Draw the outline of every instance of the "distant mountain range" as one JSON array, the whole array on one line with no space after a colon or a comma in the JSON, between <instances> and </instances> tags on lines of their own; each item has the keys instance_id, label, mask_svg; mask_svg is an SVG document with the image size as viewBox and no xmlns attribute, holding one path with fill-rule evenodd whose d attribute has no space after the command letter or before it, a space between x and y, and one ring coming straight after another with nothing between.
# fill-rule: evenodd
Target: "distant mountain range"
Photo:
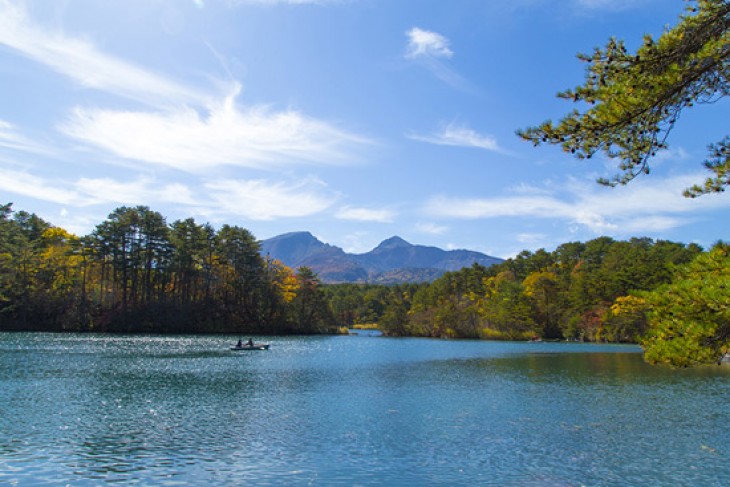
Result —
<instances>
[{"instance_id":1,"label":"distant mountain range","mask_svg":"<svg viewBox=\"0 0 730 487\"><path fill-rule=\"evenodd\" d=\"M280 261L292 268L306 266L312 269L324 283L376 283L389 284L411 282L430 282L449 271L454 271L477 263L484 266L490 266L504 260L478 252L466 250L444 250L434 247L411 244L399 237L395 236L384 241L374 249L364 254L351 254L338 247L321 242L309 232L292 232L261 241L261 254Z\"/></svg>"}]
</instances>

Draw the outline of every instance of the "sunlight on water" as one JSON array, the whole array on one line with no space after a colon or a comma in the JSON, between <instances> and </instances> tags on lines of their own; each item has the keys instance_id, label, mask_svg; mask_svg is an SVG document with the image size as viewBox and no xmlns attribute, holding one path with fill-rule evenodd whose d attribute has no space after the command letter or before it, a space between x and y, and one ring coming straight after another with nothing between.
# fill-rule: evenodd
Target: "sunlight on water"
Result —
<instances>
[{"instance_id":1,"label":"sunlight on water","mask_svg":"<svg viewBox=\"0 0 730 487\"><path fill-rule=\"evenodd\" d=\"M730 368L674 371L644 365L636 347L546 343L537 344L360 337L258 337L272 344L269 351L239 352L228 350L238 336L137 336L18 334L0 334L0 484L34 485L132 483L159 485L211 484L216 485L531 485L537 486L620 485L723 485L730 474L730 452L725 442L730 435Z\"/></svg>"}]
</instances>

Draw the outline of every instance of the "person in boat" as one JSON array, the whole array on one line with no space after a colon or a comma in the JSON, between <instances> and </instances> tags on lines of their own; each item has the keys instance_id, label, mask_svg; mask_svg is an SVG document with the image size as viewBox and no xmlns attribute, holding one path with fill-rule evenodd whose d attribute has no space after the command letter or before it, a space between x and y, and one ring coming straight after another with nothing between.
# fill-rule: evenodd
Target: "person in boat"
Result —
<instances>
[{"instance_id":1,"label":"person in boat","mask_svg":"<svg viewBox=\"0 0 730 487\"><path fill-rule=\"evenodd\" d=\"M251 338L250 337L247 343L247 346L253 347L254 345L253 339Z\"/></svg>"},{"instance_id":2,"label":"person in boat","mask_svg":"<svg viewBox=\"0 0 730 487\"><path fill-rule=\"evenodd\" d=\"M236 348L242 348L243 346L242 340L240 339L239 339L236 345Z\"/></svg>"}]
</instances>

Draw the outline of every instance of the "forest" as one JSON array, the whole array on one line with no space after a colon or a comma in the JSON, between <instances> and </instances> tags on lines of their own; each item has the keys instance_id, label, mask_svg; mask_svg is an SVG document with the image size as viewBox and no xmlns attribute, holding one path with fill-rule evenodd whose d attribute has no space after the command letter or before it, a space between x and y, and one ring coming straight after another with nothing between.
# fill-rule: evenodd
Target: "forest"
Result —
<instances>
[{"instance_id":1,"label":"forest","mask_svg":"<svg viewBox=\"0 0 730 487\"><path fill-rule=\"evenodd\" d=\"M325 288L332 311L339 323L376 323L386 335L515 340L554 340L641 343L646 361L680 367L718 363L730 349L730 245L718 241L708 252L697 245L642 238L618 241L607 236L587 241L561 244L552 253L542 249L533 252L525 251L503 263L486 268L478 265L447 274L430 284L384 286L333 285Z\"/></svg>"},{"instance_id":2,"label":"forest","mask_svg":"<svg viewBox=\"0 0 730 487\"><path fill-rule=\"evenodd\" d=\"M524 251L498 265L486 267L477 264L445 275L430 283L388 285L322 284L311 268L294 269L261 255L259 241L245 228L227 225L217 229L189 218L168 224L162 215L144 206L117 208L90 235L79 237L24 211L15 212L9 204L0 207L0 330L79 331L110 332L292 334L336 333L357 324L376 324L385 335L510 340L555 340L642 343L649 361L662 362L669 356L675 366L709 362L722 355L730 333L730 246L720 242L706 252L700 246L646 238L618 241L608 237L562 244L553 251Z\"/></svg>"},{"instance_id":3,"label":"forest","mask_svg":"<svg viewBox=\"0 0 730 487\"><path fill-rule=\"evenodd\" d=\"M520 340L533 339L554 339L588 341L635 342L646 332L646 318L639 312L640 292L650 291L671 282L674 268L691 261L703 251L699 246L640 238L622 241L601 237L584 243L574 242L561 245L552 253L542 249L535 252L524 251L514 258L488 268L477 265L447 274L430 284L383 287L374 286L332 285L326 289L334 313L339 322L377 322L387 335Z\"/></svg>"},{"instance_id":4,"label":"forest","mask_svg":"<svg viewBox=\"0 0 730 487\"><path fill-rule=\"evenodd\" d=\"M0 207L0 330L195 333L330 333L336 328L317 275L305 267L295 272L281 263L260 257L258 242L248 230L224 224L218 231L208 224L198 224L193 219L179 220L168 225L162 215L143 206L117 208L89 235L80 238L25 211L14 212L11 204Z\"/></svg>"}]
</instances>

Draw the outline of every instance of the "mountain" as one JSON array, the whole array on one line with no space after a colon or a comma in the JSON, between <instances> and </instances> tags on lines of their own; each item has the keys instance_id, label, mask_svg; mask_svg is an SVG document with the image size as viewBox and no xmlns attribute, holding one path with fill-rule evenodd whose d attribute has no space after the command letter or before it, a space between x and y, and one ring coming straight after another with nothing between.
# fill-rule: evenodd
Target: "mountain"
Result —
<instances>
[{"instance_id":1,"label":"mountain","mask_svg":"<svg viewBox=\"0 0 730 487\"><path fill-rule=\"evenodd\" d=\"M380 283L387 284L409 282L430 282L449 271L454 271L477 263L484 266L490 266L503 260L478 252L466 250L454 250L448 251L435 247L414 245L397 236L385 240L372 250L363 254L350 254L338 247L321 242L309 232L292 232L261 241L261 253L282 262L289 267L296 268L304 266L310 267L326 283Z\"/></svg>"}]
</instances>

